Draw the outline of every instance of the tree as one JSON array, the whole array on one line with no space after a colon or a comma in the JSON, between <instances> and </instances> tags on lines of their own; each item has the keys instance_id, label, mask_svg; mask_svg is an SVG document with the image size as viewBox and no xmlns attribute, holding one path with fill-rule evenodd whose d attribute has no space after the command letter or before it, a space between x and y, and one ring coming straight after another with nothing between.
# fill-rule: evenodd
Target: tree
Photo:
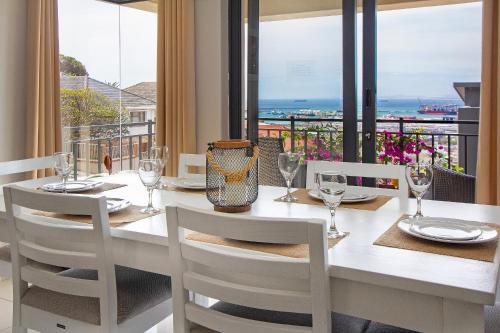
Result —
<instances>
[{"instance_id":1,"label":"tree","mask_svg":"<svg viewBox=\"0 0 500 333\"><path fill-rule=\"evenodd\" d=\"M85 67L81 62L74 58L69 56L66 56L60 53L59 57L60 67L60 71L65 74L69 76L86 76L89 74L88 73Z\"/></svg>"},{"instance_id":2,"label":"tree","mask_svg":"<svg viewBox=\"0 0 500 333\"><path fill-rule=\"evenodd\" d=\"M121 134L128 134L128 127L122 125L130 122L128 111L124 108L120 108L120 104L116 101L112 100L103 94L91 89L88 88L84 89L61 89L61 114L63 127L70 127L69 136L69 140L76 140L86 136L93 140L101 138L113 138L117 137ZM122 126L118 126L121 122Z\"/></svg>"}]
</instances>

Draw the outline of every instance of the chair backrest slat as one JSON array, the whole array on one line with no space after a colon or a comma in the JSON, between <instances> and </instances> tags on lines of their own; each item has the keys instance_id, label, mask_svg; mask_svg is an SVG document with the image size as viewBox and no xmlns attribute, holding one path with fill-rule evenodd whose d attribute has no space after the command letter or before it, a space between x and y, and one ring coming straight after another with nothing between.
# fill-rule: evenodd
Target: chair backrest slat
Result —
<instances>
[{"instance_id":1,"label":"chair backrest slat","mask_svg":"<svg viewBox=\"0 0 500 333\"><path fill-rule=\"evenodd\" d=\"M185 289L216 299L220 299L232 304L238 304L250 307L262 309L288 312L305 313L311 312L311 295L309 291L294 291L257 287L241 284L233 283L192 272L184 272L183 281Z\"/></svg>"},{"instance_id":2,"label":"chair backrest slat","mask_svg":"<svg viewBox=\"0 0 500 333\"><path fill-rule=\"evenodd\" d=\"M81 242L90 243L95 241L95 234L91 227L66 224L67 225L60 225L53 222L40 221L40 217L21 213L20 216L15 218L17 230L27 235L30 235L34 237L49 239L62 239L66 241Z\"/></svg>"},{"instance_id":3,"label":"chair backrest slat","mask_svg":"<svg viewBox=\"0 0 500 333\"><path fill-rule=\"evenodd\" d=\"M57 292L66 294L99 298L101 319L101 328L105 331L116 331L117 321L116 281L114 264L112 259L111 242L106 197L99 198L76 195L47 193L41 191L23 188L15 185L8 185L3 188L7 214L7 221L10 229L10 233L14 287L14 306L19 309L22 296L28 287L28 283ZM39 265L32 264L30 260L54 266L92 270L97 273L97 280L80 279L49 272ZM37 211L66 214L92 216L92 224L79 226L64 221L64 216L60 219L32 214Z\"/></svg>"},{"instance_id":4,"label":"chair backrest slat","mask_svg":"<svg viewBox=\"0 0 500 333\"><path fill-rule=\"evenodd\" d=\"M232 316L226 314L202 307L196 304L190 303L185 306L186 317L190 320L198 323L203 326L212 326L215 331L222 332L255 333L255 332L278 333L309 333L313 332L312 328L301 326L295 326L262 322L257 322L253 320L245 319L240 318L236 319Z\"/></svg>"},{"instance_id":5,"label":"chair backrest slat","mask_svg":"<svg viewBox=\"0 0 500 333\"><path fill-rule=\"evenodd\" d=\"M12 201L18 206L40 211L65 214L78 215L85 215L90 216L98 214L95 198L83 196L78 196L78 200L75 200L75 196L55 193L44 193L40 196L41 192L37 190L24 189L20 190L12 191Z\"/></svg>"},{"instance_id":6,"label":"chair backrest slat","mask_svg":"<svg viewBox=\"0 0 500 333\"><path fill-rule=\"evenodd\" d=\"M306 187L310 189L314 187L314 173L321 171L337 171L342 172L348 176L357 177L379 178L388 179L398 179L398 189L375 188L356 186L349 186L349 190L353 192L364 192L370 194L380 194L393 195L402 198L408 198L408 186L405 177L405 167L400 165L388 165L365 163L342 162L320 161L308 161L307 170Z\"/></svg>"},{"instance_id":7,"label":"chair backrest slat","mask_svg":"<svg viewBox=\"0 0 500 333\"><path fill-rule=\"evenodd\" d=\"M22 280L42 288L56 291L61 293L79 296L92 297L96 298L101 297L100 293L101 291L99 287L99 281L63 277L52 272L44 271L28 265L21 267L21 278Z\"/></svg>"},{"instance_id":8,"label":"chair backrest slat","mask_svg":"<svg viewBox=\"0 0 500 333\"><path fill-rule=\"evenodd\" d=\"M179 222L179 226L191 230L221 237L245 241L290 244L303 244L307 243L307 221L303 219L289 219L261 218L242 216L236 220L233 215L220 213L207 214L203 212L189 209L178 209ZM287 228L283 227L287 224Z\"/></svg>"},{"instance_id":9,"label":"chair backrest slat","mask_svg":"<svg viewBox=\"0 0 500 333\"><path fill-rule=\"evenodd\" d=\"M54 156L48 156L46 157L34 158L21 160L9 161L4 162L0 162L0 176L15 174L37 170L44 169L48 169L53 168L54 164Z\"/></svg>"},{"instance_id":10,"label":"chair backrest slat","mask_svg":"<svg viewBox=\"0 0 500 333\"><path fill-rule=\"evenodd\" d=\"M214 268L219 268L230 271L242 273L257 274L265 276L270 276L279 277L284 275L295 278L302 279L307 279L310 277L309 266L309 261L302 262L297 260L285 261L281 258L273 257L267 257L255 258L255 255L239 254L235 254L215 248L207 251L193 241L193 244L181 243L181 249L184 259Z\"/></svg>"},{"instance_id":11,"label":"chair backrest slat","mask_svg":"<svg viewBox=\"0 0 500 333\"><path fill-rule=\"evenodd\" d=\"M194 173L189 173L189 167L195 167L202 168L206 167L206 154L183 154L185 153L179 155L178 177L181 178L199 177L201 175Z\"/></svg>"},{"instance_id":12,"label":"chair backrest slat","mask_svg":"<svg viewBox=\"0 0 500 333\"><path fill-rule=\"evenodd\" d=\"M254 332L269 324L278 332L302 332L302 327L270 324L257 321L250 321L235 317L218 314L204 309L199 315L210 317L209 323L198 322L195 317L186 316L186 309L195 305L186 298L182 298L188 290L233 304L268 310L302 313L311 313L313 317L313 328L307 332L323 332L331 326L329 297L318 296L320 288L329 294L329 285L327 253L326 221L314 219L269 219L196 210L183 206L170 206L166 208L167 214L170 254L174 263L173 279L174 297L179 294L183 301L174 301L174 316L182 316L174 321L174 330L182 332L184 328L175 325L190 320L218 331L217 320L223 318L227 323L240 322L249 330L251 326ZM192 231L241 241L271 243L281 247L290 244L308 244L310 259L298 259L192 241L184 239L184 233ZM225 326L222 331L242 331L234 327ZM313 306L316 301L321 303Z\"/></svg>"},{"instance_id":13,"label":"chair backrest slat","mask_svg":"<svg viewBox=\"0 0 500 333\"><path fill-rule=\"evenodd\" d=\"M54 266L63 267L69 267L85 269L92 269L96 270L100 267L95 253L78 252L59 250L43 246L27 240L21 240L18 242L19 254L25 257L33 260L39 262Z\"/></svg>"}]
</instances>

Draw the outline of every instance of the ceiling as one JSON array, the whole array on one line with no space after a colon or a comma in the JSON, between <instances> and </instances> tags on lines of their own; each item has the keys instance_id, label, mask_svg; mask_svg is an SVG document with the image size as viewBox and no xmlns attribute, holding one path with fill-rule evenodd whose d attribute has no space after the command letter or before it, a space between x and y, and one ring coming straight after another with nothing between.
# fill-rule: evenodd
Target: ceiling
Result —
<instances>
[{"instance_id":1,"label":"ceiling","mask_svg":"<svg viewBox=\"0 0 500 333\"><path fill-rule=\"evenodd\" d=\"M108 2L133 8L152 12L157 12L157 1L159 0L99 0L101 1Z\"/></svg>"},{"instance_id":2,"label":"ceiling","mask_svg":"<svg viewBox=\"0 0 500 333\"><path fill-rule=\"evenodd\" d=\"M341 8L342 0L260 0L260 17L262 21L268 21L299 18L337 15L341 15ZM482 0L378 0L378 10L390 10L433 6L464 3L477 2ZM100 0L102 1L109 2L156 13L158 0ZM247 14L247 4L248 0L243 0L243 10L245 19ZM357 0L361 10L362 0Z\"/></svg>"},{"instance_id":3,"label":"ceiling","mask_svg":"<svg viewBox=\"0 0 500 333\"><path fill-rule=\"evenodd\" d=\"M268 21L299 18L324 16L341 15L342 0L260 0L260 17L261 21ZM377 0L377 7L379 11L433 6L455 4L482 1L480 0ZM243 0L244 17L246 18L247 14L246 12L248 0ZM363 0L357 0L359 9L361 10Z\"/></svg>"}]
</instances>

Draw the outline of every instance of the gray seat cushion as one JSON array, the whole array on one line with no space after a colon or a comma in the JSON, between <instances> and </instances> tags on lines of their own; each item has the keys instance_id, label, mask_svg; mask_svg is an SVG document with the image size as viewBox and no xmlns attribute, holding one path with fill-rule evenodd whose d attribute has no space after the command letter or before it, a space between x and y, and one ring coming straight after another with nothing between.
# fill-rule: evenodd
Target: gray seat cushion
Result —
<instances>
[{"instance_id":1,"label":"gray seat cushion","mask_svg":"<svg viewBox=\"0 0 500 333\"><path fill-rule=\"evenodd\" d=\"M247 319L256 320L273 323L312 327L312 316L309 314L303 314L284 312L271 311L252 308L232 304L224 302L219 302L210 308L226 314ZM334 313L332 313L332 332L345 333L365 332L369 324L368 320L361 319L345 315Z\"/></svg>"},{"instance_id":2,"label":"gray seat cushion","mask_svg":"<svg viewBox=\"0 0 500 333\"><path fill-rule=\"evenodd\" d=\"M401 328L396 327L372 321L370 324L366 333L417 333L414 331L408 330Z\"/></svg>"},{"instance_id":3,"label":"gray seat cushion","mask_svg":"<svg viewBox=\"0 0 500 333\"><path fill-rule=\"evenodd\" d=\"M9 245L0 243L0 261L11 262L11 256L10 247Z\"/></svg>"},{"instance_id":4,"label":"gray seat cushion","mask_svg":"<svg viewBox=\"0 0 500 333\"><path fill-rule=\"evenodd\" d=\"M500 332L500 303L496 303L496 305L494 306L486 306L485 309L485 333L496 333Z\"/></svg>"},{"instance_id":5,"label":"gray seat cushion","mask_svg":"<svg viewBox=\"0 0 500 333\"><path fill-rule=\"evenodd\" d=\"M171 282L170 277L120 266L116 266L117 304L118 304L117 319L117 323L119 324L167 300L171 297ZM33 286L22 296L22 303L29 306L62 316L96 325L100 325L100 310L98 298L77 296L60 293ZM97 280L97 271L92 270L70 269L58 274L68 277L90 280Z\"/></svg>"}]
</instances>

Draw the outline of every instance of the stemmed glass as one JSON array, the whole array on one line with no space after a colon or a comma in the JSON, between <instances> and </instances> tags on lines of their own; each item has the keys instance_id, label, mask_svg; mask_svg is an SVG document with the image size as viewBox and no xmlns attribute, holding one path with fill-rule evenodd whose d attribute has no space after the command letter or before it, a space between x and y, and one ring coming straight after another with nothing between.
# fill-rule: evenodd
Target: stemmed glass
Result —
<instances>
[{"instance_id":1,"label":"stemmed glass","mask_svg":"<svg viewBox=\"0 0 500 333\"><path fill-rule=\"evenodd\" d=\"M433 176L432 168L430 164L426 163L410 163L406 165L405 171L406 179L412 192L417 200L417 212L413 216L413 218L418 218L422 217L421 204L423 195L424 195L430 186L432 182Z\"/></svg>"},{"instance_id":2,"label":"stemmed glass","mask_svg":"<svg viewBox=\"0 0 500 333\"><path fill-rule=\"evenodd\" d=\"M293 197L291 193L291 188L292 182L299 168L302 154L300 153L285 152L287 153L279 153L278 164L280 171L285 179L287 187L287 195L283 197L279 200L286 202L293 202L297 201L297 198Z\"/></svg>"},{"instance_id":3,"label":"stemmed glass","mask_svg":"<svg viewBox=\"0 0 500 333\"><path fill-rule=\"evenodd\" d=\"M150 150L150 159L155 159L160 161L161 165L161 169L162 173L169 158L169 150L167 146L152 146ZM163 186L160 179L160 181L158 184L158 188L160 188Z\"/></svg>"},{"instance_id":4,"label":"stemmed glass","mask_svg":"<svg viewBox=\"0 0 500 333\"><path fill-rule=\"evenodd\" d=\"M347 177L342 173L334 171L325 171L319 173L319 192L324 203L330 211L331 219L330 227L328 233L328 238L339 238L345 236L345 232L339 231L336 227L335 216L337 208L340 204L347 188Z\"/></svg>"},{"instance_id":5,"label":"stemmed glass","mask_svg":"<svg viewBox=\"0 0 500 333\"><path fill-rule=\"evenodd\" d=\"M73 154L70 152L57 152L53 154L54 160L54 169L57 175L62 178L62 183L63 191L66 192L67 181L70 174L73 168Z\"/></svg>"},{"instance_id":6,"label":"stemmed glass","mask_svg":"<svg viewBox=\"0 0 500 333\"><path fill-rule=\"evenodd\" d=\"M159 210L153 207L152 201L152 197L153 191L159 180L161 176L162 172L162 168L160 160L152 159L144 159L139 162L139 168L138 173L141 180L143 184L146 188L148 192L148 206L140 211L148 214L158 212Z\"/></svg>"}]
</instances>

